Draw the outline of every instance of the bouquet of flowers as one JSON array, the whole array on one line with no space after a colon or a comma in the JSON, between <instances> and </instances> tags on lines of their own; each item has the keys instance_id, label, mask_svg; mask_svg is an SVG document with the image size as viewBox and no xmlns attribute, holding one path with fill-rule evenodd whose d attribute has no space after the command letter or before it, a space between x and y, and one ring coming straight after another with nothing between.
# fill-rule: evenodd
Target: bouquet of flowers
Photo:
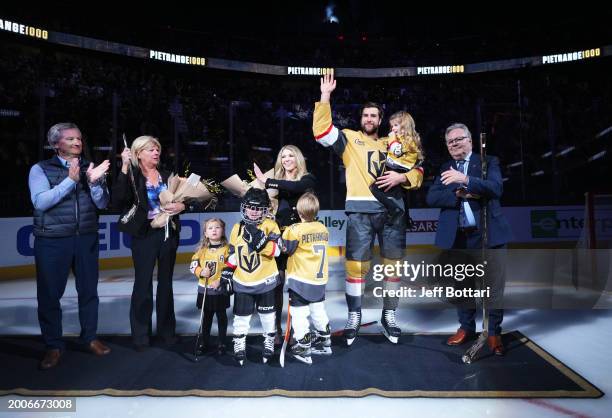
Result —
<instances>
[{"instance_id":1,"label":"bouquet of flowers","mask_svg":"<svg viewBox=\"0 0 612 418\"><path fill-rule=\"evenodd\" d=\"M265 185L254 176L250 170L247 172L252 179L252 181L248 182L246 180L242 180L238 174L235 174L220 183L224 187L236 196L241 198L251 186L261 189L265 189ZM271 201L272 213L276 214L278 207L278 190L274 189L266 189ZM265 178L272 178L274 170L271 169L264 173Z\"/></svg>"},{"instance_id":2,"label":"bouquet of flowers","mask_svg":"<svg viewBox=\"0 0 612 418\"><path fill-rule=\"evenodd\" d=\"M167 189L162 191L159 196L160 202L162 207L169 203L183 203L189 201L195 201L207 204L206 209L216 203L215 186L212 182L200 181L201 177L193 172L188 178L171 175L168 180L168 185ZM169 221L172 215L161 211L151 222L151 226L154 228L168 227Z\"/></svg>"}]
</instances>

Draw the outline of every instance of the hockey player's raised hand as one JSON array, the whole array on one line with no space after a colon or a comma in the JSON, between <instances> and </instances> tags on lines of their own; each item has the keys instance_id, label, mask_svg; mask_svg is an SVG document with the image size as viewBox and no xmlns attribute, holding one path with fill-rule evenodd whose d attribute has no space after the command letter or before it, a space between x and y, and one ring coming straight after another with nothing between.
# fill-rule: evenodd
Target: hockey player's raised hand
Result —
<instances>
[{"instance_id":1,"label":"hockey player's raised hand","mask_svg":"<svg viewBox=\"0 0 612 418\"><path fill-rule=\"evenodd\" d=\"M320 102L329 102L330 100L331 93L335 90L336 86L336 81L334 78L333 72L326 74L321 78L320 85L321 95Z\"/></svg>"}]
</instances>

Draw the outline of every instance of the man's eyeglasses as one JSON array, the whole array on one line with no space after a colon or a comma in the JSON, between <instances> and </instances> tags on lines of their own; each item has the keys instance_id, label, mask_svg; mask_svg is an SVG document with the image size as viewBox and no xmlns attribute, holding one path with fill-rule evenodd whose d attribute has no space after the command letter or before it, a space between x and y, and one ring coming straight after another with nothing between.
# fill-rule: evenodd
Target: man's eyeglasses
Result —
<instances>
[{"instance_id":1,"label":"man's eyeglasses","mask_svg":"<svg viewBox=\"0 0 612 418\"><path fill-rule=\"evenodd\" d=\"M467 136L461 136L463 137L458 137L451 139L447 140L446 143L446 144L450 146L451 145L456 144L454 143L460 142L468 138Z\"/></svg>"}]
</instances>

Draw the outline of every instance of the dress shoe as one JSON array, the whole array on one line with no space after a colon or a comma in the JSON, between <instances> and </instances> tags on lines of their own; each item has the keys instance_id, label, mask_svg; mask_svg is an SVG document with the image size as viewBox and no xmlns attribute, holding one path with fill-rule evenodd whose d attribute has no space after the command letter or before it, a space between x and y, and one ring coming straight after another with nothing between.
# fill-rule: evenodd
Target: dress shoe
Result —
<instances>
[{"instance_id":1,"label":"dress shoe","mask_svg":"<svg viewBox=\"0 0 612 418\"><path fill-rule=\"evenodd\" d=\"M40 369L43 370L49 369L55 367L58 363L61 356L61 351L58 349L50 349L45 352L45 356L41 361L39 365Z\"/></svg>"},{"instance_id":2,"label":"dress shoe","mask_svg":"<svg viewBox=\"0 0 612 418\"><path fill-rule=\"evenodd\" d=\"M466 329L459 328L456 333L447 339L446 344L450 346L455 346L460 345L474 337L474 333L464 330Z\"/></svg>"},{"instance_id":3,"label":"dress shoe","mask_svg":"<svg viewBox=\"0 0 612 418\"><path fill-rule=\"evenodd\" d=\"M89 343L89 350L94 354L98 356L103 356L108 354L112 351L111 350L108 346L104 345L100 340L96 339Z\"/></svg>"},{"instance_id":4,"label":"dress shoe","mask_svg":"<svg viewBox=\"0 0 612 418\"><path fill-rule=\"evenodd\" d=\"M492 336L488 336L487 341L487 343L490 349L495 355L502 356L506 353L505 352L502 340L501 335L494 335Z\"/></svg>"}]
</instances>

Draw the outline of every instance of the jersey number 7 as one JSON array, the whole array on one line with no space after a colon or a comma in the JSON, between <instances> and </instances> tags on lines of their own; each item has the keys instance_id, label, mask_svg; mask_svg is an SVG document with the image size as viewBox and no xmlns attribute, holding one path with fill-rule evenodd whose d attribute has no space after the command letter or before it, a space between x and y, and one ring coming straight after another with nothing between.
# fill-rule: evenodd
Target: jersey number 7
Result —
<instances>
[{"instance_id":1,"label":"jersey number 7","mask_svg":"<svg viewBox=\"0 0 612 418\"><path fill-rule=\"evenodd\" d=\"M324 245L313 245L313 252L316 253L321 253L321 261L318 272L316 278L321 280L324 276L323 271L326 255L326 246Z\"/></svg>"}]
</instances>

